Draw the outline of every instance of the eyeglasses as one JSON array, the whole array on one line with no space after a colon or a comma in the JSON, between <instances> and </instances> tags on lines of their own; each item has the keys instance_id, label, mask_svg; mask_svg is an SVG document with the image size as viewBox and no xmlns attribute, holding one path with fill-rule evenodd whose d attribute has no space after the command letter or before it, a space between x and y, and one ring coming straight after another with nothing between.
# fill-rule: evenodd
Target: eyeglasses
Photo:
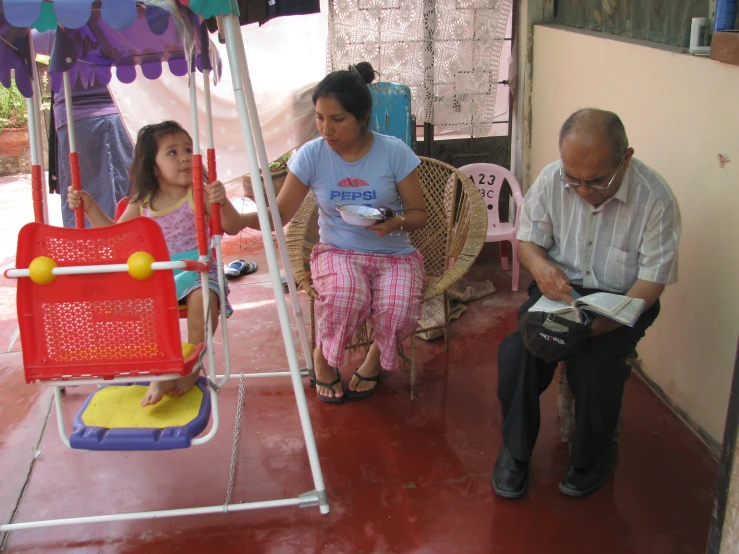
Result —
<instances>
[{"instance_id":1,"label":"eyeglasses","mask_svg":"<svg viewBox=\"0 0 739 554\"><path fill-rule=\"evenodd\" d=\"M561 182L568 186L573 187L585 186L595 190L607 190L612 184L621 167L625 158L625 153L621 158L616 171L606 185L597 184L605 179L597 179L586 182L569 180L565 178L562 165L560 166L559 175Z\"/></svg>"}]
</instances>

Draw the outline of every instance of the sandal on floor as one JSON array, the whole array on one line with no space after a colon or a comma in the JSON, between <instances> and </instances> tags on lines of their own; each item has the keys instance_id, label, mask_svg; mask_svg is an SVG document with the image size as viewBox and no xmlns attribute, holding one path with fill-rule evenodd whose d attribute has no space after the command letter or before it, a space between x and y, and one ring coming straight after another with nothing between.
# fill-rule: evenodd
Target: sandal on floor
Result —
<instances>
[{"instance_id":1,"label":"sandal on floor","mask_svg":"<svg viewBox=\"0 0 739 554\"><path fill-rule=\"evenodd\" d=\"M242 260L238 260L229 264L224 271L225 277L228 279L236 279L243 276L248 275L256 271L258 267L255 262Z\"/></svg>"},{"instance_id":2,"label":"sandal on floor","mask_svg":"<svg viewBox=\"0 0 739 554\"><path fill-rule=\"evenodd\" d=\"M333 367L336 375L336 379L330 383L324 383L316 378L314 369L311 373L310 377L311 383L317 387L319 386L332 389L335 385L340 383L341 379L338 367ZM327 403L332 403L336 404L343 403L346 397L346 390L342 396L343 397L331 397L323 395L317 392L316 396L320 400Z\"/></svg>"},{"instance_id":3,"label":"sandal on floor","mask_svg":"<svg viewBox=\"0 0 739 554\"><path fill-rule=\"evenodd\" d=\"M354 376L358 378L357 387L362 381L370 382L374 382L377 384L372 388L367 390L361 391L351 391L348 387L344 394L345 397L351 399L359 399L368 397L372 395L377 389L379 385L380 374L373 377L364 377L358 373L359 369L354 372Z\"/></svg>"}]
</instances>

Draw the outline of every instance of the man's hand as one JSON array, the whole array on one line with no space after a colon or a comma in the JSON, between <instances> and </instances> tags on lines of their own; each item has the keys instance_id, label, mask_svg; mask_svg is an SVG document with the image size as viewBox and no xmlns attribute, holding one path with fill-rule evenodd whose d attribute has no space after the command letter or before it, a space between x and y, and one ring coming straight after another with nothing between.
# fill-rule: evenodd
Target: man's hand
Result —
<instances>
[{"instance_id":1,"label":"man's hand","mask_svg":"<svg viewBox=\"0 0 739 554\"><path fill-rule=\"evenodd\" d=\"M540 290L545 297L551 300L561 300L570 304L573 300L570 295L573 290L565 273L552 263L545 260L540 260L534 266L531 272Z\"/></svg>"},{"instance_id":2,"label":"man's hand","mask_svg":"<svg viewBox=\"0 0 739 554\"><path fill-rule=\"evenodd\" d=\"M659 284L637 279L630 289L625 294L625 296L642 299L646 301L645 311L649 309L659 298L666 285ZM595 336L610 332L622 327L622 324L607 317L598 315L595 318L591 326L592 330L592 336Z\"/></svg>"},{"instance_id":3,"label":"man's hand","mask_svg":"<svg viewBox=\"0 0 739 554\"><path fill-rule=\"evenodd\" d=\"M610 332L622 327L622 324L616 321L606 317L598 315L594 319L591 325L592 332L592 336L596 336Z\"/></svg>"},{"instance_id":4,"label":"man's hand","mask_svg":"<svg viewBox=\"0 0 739 554\"><path fill-rule=\"evenodd\" d=\"M530 242L519 241L519 259L521 263L532 275L543 295L550 300L561 300L569 304L573 300L570 294L573 290L565 273L548 260L546 252L542 247Z\"/></svg>"}]
</instances>

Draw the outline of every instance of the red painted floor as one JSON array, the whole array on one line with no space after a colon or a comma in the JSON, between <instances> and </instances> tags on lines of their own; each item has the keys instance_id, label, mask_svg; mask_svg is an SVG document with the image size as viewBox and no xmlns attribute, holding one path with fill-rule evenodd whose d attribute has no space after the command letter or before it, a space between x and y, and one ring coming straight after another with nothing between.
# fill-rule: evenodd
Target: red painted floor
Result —
<instances>
[{"instance_id":1,"label":"red painted floor","mask_svg":"<svg viewBox=\"0 0 739 554\"><path fill-rule=\"evenodd\" d=\"M559 437L554 385L542 397L544 419L532 465L529 491L521 502L502 501L491 493L490 474L501 443L496 361L498 342L515 327L516 308L526 294L510 292L510 272L501 271L495 247L488 245L469 279L494 281L497 293L470 304L467 313L452 324L450 350L446 353L442 342L418 342L419 400L408 400L408 373L386 373L374 397L337 406L318 402L305 381L309 407L332 512L323 517L316 508L277 508L249 512L16 531L6 535L6 552L135 552L377 553L700 553L705 551L717 466L704 445L636 376L627 382L622 429L615 469L605 488L586 500L573 500L558 493L557 486L567 467L568 450ZM226 499L238 385L232 382L221 391L222 421L220 432L208 445L166 453L89 453L65 449L58 436L53 412L45 423L49 395L38 387L24 384L14 310L14 284L1 280L0 309L0 445L0 514L6 523L20 496L15 522L125 512L218 505ZM232 502L289 498L314 489L291 386L287 378L248 382ZM241 258L259 261L259 271L233 284L231 298L237 312L228 323L235 371L283 371L287 364L261 239L243 249L252 239L247 233L225 241L226 261ZM0 257L4 268L12 264L15 232L29 216L27 179L0 179L4 211L0 231ZM91 389L68 387L66 412L70 417ZM24 493L19 495L38 445L39 453ZM355 357L341 369L346 379L360 362Z\"/></svg>"}]
</instances>

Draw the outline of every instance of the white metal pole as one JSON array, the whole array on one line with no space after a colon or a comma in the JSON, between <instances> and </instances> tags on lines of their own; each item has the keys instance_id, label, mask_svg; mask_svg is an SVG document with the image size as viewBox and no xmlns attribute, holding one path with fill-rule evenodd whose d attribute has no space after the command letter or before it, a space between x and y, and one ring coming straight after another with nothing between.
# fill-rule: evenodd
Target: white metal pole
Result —
<instances>
[{"instance_id":1,"label":"white metal pole","mask_svg":"<svg viewBox=\"0 0 739 554\"><path fill-rule=\"evenodd\" d=\"M61 386L54 386L53 390L57 420L57 425L60 436L62 440L67 447L70 447L70 442L65 429L65 422L62 407Z\"/></svg>"},{"instance_id":2,"label":"white metal pole","mask_svg":"<svg viewBox=\"0 0 739 554\"><path fill-rule=\"evenodd\" d=\"M221 236L217 235L213 237L212 246L215 251L218 271L219 299L220 313L225 371L225 375L229 376L231 372L230 345L227 330L226 299L225 290L225 278L222 270L223 264L221 246ZM206 68L203 72L204 86L204 94L206 117L208 148L209 151L215 148L212 117L212 107L210 87L210 70ZM214 169L208 166L209 176L209 182L216 177L209 173ZM226 383L229 377L218 382L219 387Z\"/></svg>"},{"instance_id":3,"label":"white metal pole","mask_svg":"<svg viewBox=\"0 0 739 554\"><path fill-rule=\"evenodd\" d=\"M189 86L192 129L193 155L201 154L200 148L199 133L198 111L197 102L197 92L194 79L195 77L192 67L188 67Z\"/></svg>"},{"instance_id":4,"label":"white metal pole","mask_svg":"<svg viewBox=\"0 0 739 554\"><path fill-rule=\"evenodd\" d=\"M48 189L46 185L46 175L44 170L43 151L43 136L40 116L41 112L42 94L38 70L33 42L29 33L29 39L30 57L32 61L33 87L33 111L34 115L32 127L35 131L31 136L31 144L33 145L35 135L35 140L37 152L37 161L33 162L33 148L31 149L32 157L32 165L39 165L41 168L41 179L43 210L43 222L48 224L49 220L48 209ZM29 105L28 113L30 119L31 110Z\"/></svg>"},{"instance_id":5,"label":"white metal pole","mask_svg":"<svg viewBox=\"0 0 739 554\"><path fill-rule=\"evenodd\" d=\"M297 293L293 271L291 266L282 223L277 204L265 146L252 87L248 70L242 33L236 32L235 37L237 51L245 54L238 57L248 112L255 139L259 161L265 180L264 189L268 198L284 270L296 320L299 335L306 364L309 370L313 370L313 356L309 344L308 336L305 326L304 316ZM251 167L252 174L257 168Z\"/></svg>"},{"instance_id":6,"label":"white metal pole","mask_svg":"<svg viewBox=\"0 0 739 554\"><path fill-rule=\"evenodd\" d=\"M231 374L231 364L229 338L227 330L226 300L225 289L225 280L223 270L223 265L221 245L221 235L216 235L213 240L213 244L216 255L216 262L218 270L218 282L220 294L220 312L224 358L224 368L225 376L217 381L217 386L221 387L228 381ZM219 377L214 375L215 380Z\"/></svg>"},{"instance_id":7,"label":"white metal pole","mask_svg":"<svg viewBox=\"0 0 739 554\"><path fill-rule=\"evenodd\" d=\"M206 334L205 338L206 342L208 365L208 375L210 380L215 383L216 381L215 362L213 346L213 329L210 319L210 290L208 284L208 273L201 273L201 287L203 302L203 310ZM191 64L188 68L190 95L190 101L192 125L193 155L201 155L199 136L199 129L197 99L197 89L195 79L195 75ZM209 264L209 255L199 256L199 261ZM214 428L218 421L214 417ZM227 330L224 328L221 332L225 334ZM205 203L205 198L203 198L203 210Z\"/></svg>"},{"instance_id":8,"label":"white metal pole","mask_svg":"<svg viewBox=\"0 0 739 554\"><path fill-rule=\"evenodd\" d=\"M38 115L35 108L35 97L26 98L26 106L29 123L28 127L29 133L29 140L31 159L31 165L39 165L39 160L41 156L39 152L38 133L37 124ZM49 218L45 218L45 222L47 222Z\"/></svg>"},{"instance_id":9,"label":"white metal pole","mask_svg":"<svg viewBox=\"0 0 739 554\"><path fill-rule=\"evenodd\" d=\"M204 318L206 334L205 338L206 342L208 366L208 377L214 384L216 381L215 362L213 346L213 331L212 324L210 320L210 290L208 284L208 274L201 274L201 287L203 298ZM226 329L222 329L222 333L226 333Z\"/></svg>"},{"instance_id":10,"label":"white metal pole","mask_svg":"<svg viewBox=\"0 0 739 554\"><path fill-rule=\"evenodd\" d=\"M320 498L320 510L324 515L329 512L324 483L308 409L290 324L289 316L282 288L277 257L273 242L265 239L264 244L271 279L276 299L276 304L298 409L315 486ZM248 163L252 171L252 181L260 225L263 233L269 233L270 225L264 193L259 175L254 142L246 103L240 66L246 63L244 50L238 48L236 35L241 33L237 18L233 15L227 15L222 18L233 85L242 133L245 144Z\"/></svg>"},{"instance_id":11,"label":"white metal pole","mask_svg":"<svg viewBox=\"0 0 739 554\"><path fill-rule=\"evenodd\" d=\"M64 71L63 74L63 85L65 97L65 106L67 117L67 124L69 141L70 153L77 152L76 146L75 125L73 114L72 99L72 94L68 71Z\"/></svg>"},{"instance_id":12,"label":"white metal pole","mask_svg":"<svg viewBox=\"0 0 739 554\"><path fill-rule=\"evenodd\" d=\"M289 371L283 371L279 372L275 372L243 373L233 374L223 380L234 379L239 379L243 376L244 379L266 378L279 377L289 377L293 374ZM301 375L305 377L309 375L308 370L301 370ZM225 376L218 375L218 379L223 379Z\"/></svg>"},{"instance_id":13,"label":"white metal pole","mask_svg":"<svg viewBox=\"0 0 739 554\"><path fill-rule=\"evenodd\" d=\"M219 428L220 419L219 415L218 394L214 388L209 385L212 407L211 411L212 421L211 429L205 436L196 438L191 440L191 445L195 446L203 444L211 440L217 432Z\"/></svg>"},{"instance_id":14,"label":"white metal pole","mask_svg":"<svg viewBox=\"0 0 739 554\"><path fill-rule=\"evenodd\" d=\"M96 516L83 517L8 524L0 525L0 532L58 526L81 524L102 523L118 521L125 521L194 515L216 514L220 513L252 510L266 508L297 506L314 504L316 500L315 495L311 497L302 497L238 504L221 505L207 507L178 509Z\"/></svg>"},{"instance_id":15,"label":"white metal pole","mask_svg":"<svg viewBox=\"0 0 739 554\"><path fill-rule=\"evenodd\" d=\"M77 266L66 266L54 267L51 271L52 275L74 275L91 274L114 273L122 273L129 272L129 266L126 264L103 264L101 265ZM155 271L160 270L167 270L178 269L187 270L188 263L184 261L168 261L166 262L155 262L151 263L151 269ZM30 269L9 269L4 272L5 278L14 278L29 277L30 273Z\"/></svg>"},{"instance_id":16,"label":"white metal pole","mask_svg":"<svg viewBox=\"0 0 739 554\"><path fill-rule=\"evenodd\" d=\"M77 152L76 144L75 123L73 113L73 99L69 76L69 71L63 72L63 81L65 96L65 105L67 117L67 125L69 145L70 148L69 159L72 187L76 190L82 190L81 168L79 162L79 156ZM82 205L74 210L75 224L76 228L85 228L85 217Z\"/></svg>"},{"instance_id":17,"label":"white metal pole","mask_svg":"<svg viewBox=\"0 0 739 554\"><path fill-rule=\"evenodd\" d=\"M38 139L40 128L38 124L39 115L36 106L36 93L34 88L34 92L32 97L26 99L26 106L28 117L28 124L31 166L31 179L32 201L34 217L34 221L48 224L49 220L43 174L43 167L40 161L42 157L41 143Z\"/></svg>"},{"instance_id":18,"label":"white metal pole","mask_svg":"<svg viewBox=\"0 0 739 554\"><path fill-rule=\"evenodd\" d=\"M203 69L204 91L204 95L206 118L207 136L209 149L214 149L214 142L212 118L211 94L210 91L210 69Z\"/></svg>"}]
</instances>

